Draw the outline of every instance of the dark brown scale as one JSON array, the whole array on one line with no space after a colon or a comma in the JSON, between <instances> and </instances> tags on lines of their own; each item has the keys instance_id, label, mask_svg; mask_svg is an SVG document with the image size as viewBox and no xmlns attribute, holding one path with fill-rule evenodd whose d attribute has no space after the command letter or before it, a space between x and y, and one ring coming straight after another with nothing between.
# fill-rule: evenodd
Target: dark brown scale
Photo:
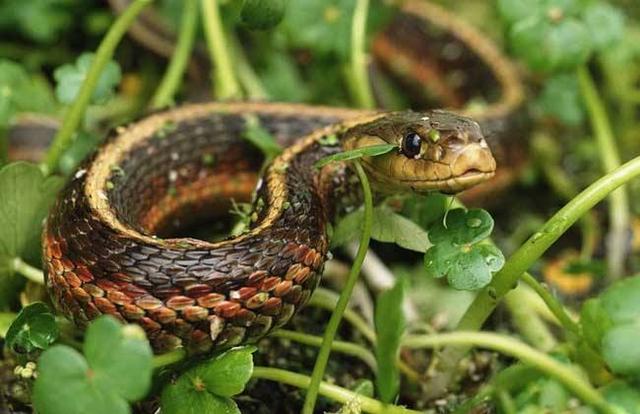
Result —
<instances>
[{"instance_id":1,"label":"dark brown scale","mask_svg":"<svg viewBox=\"0 0 640 414\"><path fill-rule=\"evenodd\" d=\"M178 243L146 243L107 224L91 209L85 189L87 174L82 172L92 167L92 160L88 160L63 191L48 219L44 239L44 256L47 263L47 286L58 309L81 326L101 314L110 314L121 320L140 324L146 331L155 350L161 352L182 344L192 352L205 352L260 338L274 328L283 325L308 298L318 283L327 251L326 222L330 213L318 184L318 173L311 165L331 150L315 144L295 156L281 176L288 195L286 206L272 225L252 237L228 241L212 250L187 238ZM240 137L245 129L244 115L213 112L207 116L166 123L114 165L104 192L119 222L145 235L164 234L202 218L225 214L230 206L228 194L245 197L241 201L248 201L247 182L235 193L233 178L244 171L255 177L263 161L259 152ZM257 111L261 125L285 145L317 128L340 121L339 113L305 116ZM273 203L274 196L264 184L257 193L265 207ZM207 181L200 194L190 195L185 189L196 188L200 180ZM106 141L127 140L126 132ZM264 208L254 227L264 219Z\"/></svg>"}]
</instances>

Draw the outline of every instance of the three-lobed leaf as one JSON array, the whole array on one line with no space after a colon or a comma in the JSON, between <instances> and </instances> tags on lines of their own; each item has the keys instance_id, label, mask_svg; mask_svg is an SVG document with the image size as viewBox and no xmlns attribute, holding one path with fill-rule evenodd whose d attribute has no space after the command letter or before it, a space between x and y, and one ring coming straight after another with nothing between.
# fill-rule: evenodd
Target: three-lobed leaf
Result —
<instances>
[{"instance_id":1,"label":"three-lobed leaf","mask_svg":"<svg viewBox=\"0 0 640 414\"><path fill-rule=\"evenodd\" d=\"M84 53L79 56L74 64L66 64L56 69L54 73L54 78L57 83L55 91L57 99L62 103L69 104L75 100L84 81L95 56L93 53ZM95 104L103 103L113 95L114 89L120 82L122 76L120 66L114 61L109 61L101 74L91 97L91 102Z\"/></svg>"},{"instance_id":2,"label":"three-lobed leaf","mask_svg":"<svg viewBox=\"0 0 640 414\"><path fill-rule=\"evenodd\" d=\"M493 274L502 268L505 260L500 250L495 246L481 242L489 236L493 228L493 219L486 211L478 209L467 210L455 209L446 216L446 225L442 222L437 222L430 226L428 234L433 246L428 249L424 257L425 270L429 276L436 278L446 277L448 282L453 288L463 290L477 290L489 284Z\"/></svg>"},{"instance_id":3,"label":"three-lobed leaf","mask_svg":"<svg viewBox=\"0 0 640 414\"><path fill-rule=\"evenodd\" d=\"M211 412L226 414L240 414L239 409L231 397L242 392L253 371L253 363L252 354L256 348L249 346L231 349L189 370L183 374L174 382L165 386L162 393L161 402L163 412L167 414L181 414Z\"/></svg>"},{"instance_id":4,"label":"three-lobed leaf","mask_svg":"<svg viewBox=\"0 0 640 414\"><path fill-rule=\"evenodd\" d=\"M6 337L6 344L12 349L17 352L29 353L37 349L46 349L54 342L59 333L55 318L44 303L34 303L23 308L8 329Z\"/></svg>"},{"instance_id":5,"label":"three-lobed leaf","mask_svg":"<svg viewBox=\"0 0 640 414\"><path fill-rule=\"evenodd\" d=\"M87 412L125 414L130 412L128 403L142 398L149 390L151 379L153 354L141 328L131 325L123 326L110 316L103 316L92 322L87 331L83 350L84 356L75 350L64 345L55 345L44 352L38 362L39 374L34 387L34 406L41 414L83 414Z\"/></svg>"},{"instance_id":6,"label":"three-lobed leaf","mask_svg":"<svg viewBox=\"0 0 640 414\"><path fill-rule=\"evenodd\" d=\"M377 336L375 352L378 369L376 375L376 386L381 400L385 403L392 403L399 391L400 383L400 377L396 362L398 356L401 338L405 330L406 323L403 311L403 302L407 284L406 279L401 278L396 281L394 287L381 293L378 298L375 311L375 325Z\"/></svg>"}]
</instances>

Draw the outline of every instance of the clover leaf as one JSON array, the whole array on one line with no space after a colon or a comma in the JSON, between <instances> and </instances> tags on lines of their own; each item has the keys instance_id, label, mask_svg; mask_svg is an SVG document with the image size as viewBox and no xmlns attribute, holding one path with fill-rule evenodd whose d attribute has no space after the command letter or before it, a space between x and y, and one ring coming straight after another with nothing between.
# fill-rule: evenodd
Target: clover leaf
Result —
<instances>
[{"instance_id":1,"label":"clover leaf","mask_svg":"<svg viewBox=\"0 0 640 414\"><path fill-rule=\"evenodd\" d=\"M0 59L0 127L8 125L17 113L29 111L49 113L54 106L53 98L46 83L30 76L22 66L12 61L4 59Z\"/></svg>"},{"instance_id":2,"label":"clover leaf","mask_svg":"<svg viewBox=\"0 0 640 414\"><path fill-rule=\"evenodd\" d=\"M588 5L583 14L583 19L590 33L594 47L598 50L603 50L619 42L622 38L624 34L624 16L620 10L610 4L603 2L595 2Z\"/></svg>"},{"instance_id":3,"label":"clover leaf","mask_svg":"<svg viewBox=\"0 0 640 414\"><path fill-rule=\"evenodd\" d=\"M435 278L446 277L449 283L453 288L463 290L475 290L486 286L491 280L493 273L501 269L504 264L504 257L499 249L493 245L480 243L491 234L494 222L489 213L480 209L474 209L466 211L462 209L456 209L449 212L446 219L446 225L442 222L435 222L429 229L429 240L434 244L427 251L424 257L425 269L428 275Z\"/></svg>"},{"instance_id":4,"label":"clover leaf","mask_svg":"<svg viewBox=\"0 0 640 414\"><path fill-rule=\"evenodd\" d=\"M545 115L555 118L570 126L575 126L580 124L584 118L584 111L582 105L582 99L580 95L577 78L573 75L565 74L561 74L548 79L545 83L544 88L536 103Z\"/></svg>"},{"instance_id":5,"label":"clover leaf","mask_svg":"<svg viewBox=\"0 0 640 414\"><path fill-rule=\"evenodd\" d=\"M167 385L162 392L161 401L162 411L167 414L184 414L208 412L236 414L240 413L238 407L230 397L241 393L251 377L253 370L253 363L252 354L256 348L251 346L234 348L219 355L189 370L182 375L173 383Z\"/></svg>"},{"instance_id":6,"label":"clover leaf","mask_svg":"<svg viewBox=\"0 0 640 414\"><path fill-rule=\"evenodd\" d=\"M46 349L54 342L58 335L58 329L54 315L50 312L48 307L43 303L34 303L23 308L12 323L7 332L6 339L6 344L12 349L17 352L29 353L37 349Z\"/></svg>"},{"instance_id":7,"label":"clover leaf","mask_svg":"<svg viewBox=\"0 0 640 414\"><path fill-rule=\"evenodd\" d=\"M84 356L74 349L64 345L55 345L44 352L38 361L38 376L34 385L33 402L37 411L42 414L83 414L88 412L102 414L126 414L130 412L128 403L140 399L146 395L151 384L152 362L152 351L141 328L136 325L122 325L110 316L104 316L95 320L87 330L83 348Z\"/></svg>"},{"instance_id":8,"label":"clover leaf","mask_svg":"<svg viewBox=\"0 0 640 414\"><path fill-rule=\"evenodd\" d=\"M379 396L383 403L391 403L398 393L400 385L400 378L396 363L398 356L401 337L405 330L405 320L402 306L407 283L407 279L399 278L392 289L384 291L380 294L376 303L375 316L375 324L377 336L377 340L375 352L378 369L376 376L376 384Z\"/></svg>"},{"instance_id":9,"label":"clover leaf","mask_svg":"<svg viewBox=\"0 0 640 414\"><path fill-rule=\"evenodd\" d=\"M79 56L74 64L66 64L56 69L54 73L54 77L57 83L55 91L57 99L62 103L69 104L74 101L86 77L95 55L92 53L84 53ZM121 70L118 64L114 61L109 61L100 76L90 101L94 104L103 103L113 95L115 87L120 83L121 77Z\"/></svg>"}]
</instances>

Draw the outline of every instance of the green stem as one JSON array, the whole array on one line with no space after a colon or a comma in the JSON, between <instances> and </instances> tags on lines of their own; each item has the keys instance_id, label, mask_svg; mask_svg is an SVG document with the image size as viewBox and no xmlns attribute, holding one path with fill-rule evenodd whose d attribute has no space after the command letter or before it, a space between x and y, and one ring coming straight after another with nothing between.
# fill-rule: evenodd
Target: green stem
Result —
<instances>
[{"instance_id":1,"label":"green stem","mask_svg":"<svg viewBox=\"0 0 640 414\"><path fill-rule=\"evenodd\" d=\"M116 47L136 17L152 0L135 0L115 21L100 44L76 98L70 107L63 120L61 127L57 132L41 167L45 174L49 174L55 170L61 155L71 142L76 131L81 122L92 95L103 69L113 56Z\"/></svg>"},{"instance_id":2,"label":"green stem","mask_svg":"<svg viewBox=\"0 0 640 414\"><path fill-rule=\"evenodd\" d=\"M27 279L33 282L43 285L44 283L44 274L42 270L34 267L25 262L21 258L17 257L12 260L11 264L13 270L23 276Z\"/></svg>"},{"instance_id":3,"label":"green stem","mask_svg":"<svg viewBox=\"0 0 640 414\"><path fill-rule=\"evenodd\" d=\"M566 312L562 304L546 289L531 275L527 271L521 275L520 279L535 291L543 300L549 309L551 311L566 330L578 336L580 335L580 329L578 325Z\"/></svg>"},{"instance_id":4,"label":"green stem","mask_svg":"<svg viewBox=\"0 0 640 414\"><path fill-rule=\"evenodd\" d=\"M163 354L155 355L153 358L152 364L154 369L161 368L182 361L186 356L186 351L183 349L177 349Z\"/></svg>"},{"instance_id":5,"label":"green stem","mask_svg":"<svg viewBox=\"0 0 640 414\"><path fill-rule=\"evenodd\" d=\"M237 68L237 73L239 82L249 100L268 100L269 96L250 63L244 51L240 42L234 34L227 32L232 55Z\"/></svg>"},{"instance_id":6,"label":"green stem","mask_svg":"<svg viewBox=\"0 0 640 414\"><path fill-rule=\"evenodd\" d=\"M520 333L523 340L537 349L544 351L549 351L554 348L557 344L556 338L547 328L546 324L536 312L532 312L533 306L528 302L533 298L539 300L536 294L530 296L523 285L519 285L518 287L507 294L504 299L505 304L508 308L511 316L511 321L516 331Z\"/></svg>"},{"instance_id":7,"label":"green stem","mask_svg":"<svg viewBox=\"0 0 640 414\"><path fill-rule=\"evenodd\" d=\"M484 332L457 332L443 334L407 336L402 342L402 346L413 349L422 348L433 348L450 345L476 346L493 350L514 357L527 364L556 379L570 390L583 401L595 407L602 413L613 414L617 412L613 407L609 405L599 392L586 381L571 367L560 362L544 353L508 336Z\"/></svg>"},{"instance_id":8,"label":"green stem","mask_svg":"<svg viewBox=\"0 0 640 414\"><path fill-rule=\"evenodd\" d=\"M362 232L358 250L346 282L335 308L327 325L321 346L318 353L303 407L302 414L313 414L318 392L325 370L329 357L331 349L331 344L334 339L342 317L347 306L357 279L368 248L370 238L372 223L372 214L373 206L371 190L368 180L363 168L357 160L353 164L362 186L364 198L364 216Z\"/></svg>"},{"instance_id":9,"label":"green stem","mask_svg":"<svg viewBox=\"0 0 640 414\"><path fill-rule=\"evenodd\" d=\"M319 382L319 393L326 397L343 404L356 400L360 403L359 406L363 412L374 414L418 414L421 412L394 405L386 405L374 399L363 396L341 387L324 382ZM270 380L304 389L310 389L312 378L307 376L280 369L267 367L255 366L251 378Z\"/></svg>"},{"instance_id":10,"label":"green stem","mask_svg":"<svg viewBox=\"0 0 640 414\"><path fill-rule=\"evenodd\" d=\"M581 90L595 136L601 158L603 168L605 173L609 173L619 167L621 163L612 129L604 104L586 67L579 67L578 72L578 78ZM608 275L610 279L618 279L624 270L624 265L627 237L630 219L629 204L626 190L623 187L616 191L611 193L610 198L609 219L611 228L607 252L609 268Z\"/></svg>"},{"instance_id":11,"label":"green stem","mask_svg":"<svg viewBox=\"0 0 640 414\"><path fill-rule=\"evenodd\" d=\"M375 371L377 366L375 356L367 349L357 344L343 341L334 341L331 345L331 350L359 358L368 365L371 369ZM281 329L272 333L271 336L289 340L316 347L320 347L322 343L322 337L294 331Z\"/></svg>"},{"instance_id":12,"label":"green stem","mask_svg":"<svg viewBox=\"0 0 640 414\"><path fill-rule=\"evenodd\" d=\"M8 154L9 150L8 133L8 127L0 126L0 167L4 166L8 162L9 158Z\"/></svg>"},{"instance_id":13,"label":"green stem","mask_svg":"<svg viewBox=\"0 0 640 414\"><path fill-rule=\"evenodd\" d=\"M479 330L505 294L515 286L518 280L527 269L578 219L615 189L632 179L640 174L640 157L636 157L619 168L601 178L588 187L568 203L546 222L542 229L529 238L507 261L502 269L494 275L492 282L478 294L463 316L458 325L458 330L473 331ZM468 347L446 347L440 355L440 370L442 377L433 393L437 393L447 388L454 377L454 373L459 362L467 352Z\"/></svg>"},{"instance_id":14,"label":"green stem","mask_svg":"<svg viewBox=\"0 0 640 414\"><path fill-rule=\"evenodd\" d=\"M212 75L213 87L214 85L213 94L216 99L223 100L237 99L243 97L233 66L219 11L219 0L200 0L205 35L209 52L210 58L214 68Z\"/></svg>"},{"instance_id":15,"label":"green stem","mask_svg":"<svg viewBox=\"0 0 640 414\"><path fill-rule=\"evenodd\" d=\"M335 308L339 298L338 295L331 291L320 287L318 287L306 306L314 306L322 308L332 312ZM352 324L360 333L372 343L376 343L376 333L364 319L357 313L351 309L347 308L343 316L345 320Z\"/></svg>"},{"instance_id":16,"label":"green stem","mask_svg":"<svg viewBox=\"0 0 640 414\"><path fill-rule=\"evenodd\" d=\"M198 8L195 0L183 0L183 7L179 33L176 46L172 55L167 69L151 101L151 109L157 109L168 106L174 103L174 97L180 86L193 46L197 29Z\"/></svg>"},{"instance_id":17,"label":"green stem","mask_svg":"<svg viewBox=\"0 0 640 414\"><path fill-rule=\"evenodd\" d=\"M370 85L371 85L368 74L368 62L366 51L366 23L369 4L369 0L357 0L353 14L351 36L351 76L352 88L357 105L362 108L373 108L375 105Z\"/></svg>"}]
</instances>

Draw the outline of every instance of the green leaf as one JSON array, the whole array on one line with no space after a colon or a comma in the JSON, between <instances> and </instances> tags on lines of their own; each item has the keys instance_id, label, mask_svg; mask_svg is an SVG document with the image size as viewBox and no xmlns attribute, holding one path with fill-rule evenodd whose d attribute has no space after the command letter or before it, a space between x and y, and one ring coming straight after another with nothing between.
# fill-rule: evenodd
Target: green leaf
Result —
<instances>
[{"instance_id":1,"label":"green leaf","mask_svg":"<svg viewBox=\"0 0 640 414\"><path fill-rule=\"evenodd\" d=\"M0 310L7 310L11 308L13 304L17 301L16 294L20 288L24 285L26 279L15 273L13 265L13 258L0 255Z\"/></svg>"},{"instance_id":2,"label":"green leaf","mask_svg":"<svg viewBox=\"0 0 640 414\"><path fill-rule=\"evenodd\" d=\"M497 7L502 19L511 24L515 23L528 17L534 15L540 15L543 11L543 0L497 0Z\"/></svg>"},{"instance_id":3,"label":"green leaf","mask_svg":"<svg viewBox=\"0 0 640 414\"><path fill-rule=\"evenodd\" d=\"M610 403L624 410L628 414L640 414L640 391L621 381L616 381L609 384L602 389L603 393L606 400Z\"/></svg>"},{"instance_id":4,"label":"green leaf","mask_svg":"<svg viewBox=\"0 0 640 414\"><path fill-rule=\"evenodd\" d=\"M601 303L603 308L611 320L613 324L617 324L633 322L640 320L640 302L638 299L640 296L640 276L635 276L618 281L603 292L601 296Z\"/></svg>"},{"instance_id":5,"label":"green leaf","mask_svg":"<svg viewBox=\"0 0 640 414\"><path fill-rule=\"evenodd\" d=\"M583 335L588 344L594 349L599 351L601 348L601 340L608 329L612 326L612 322L604 308L602 306L599 298L588 299L583 305L580 314L580 323Z\"/></svg>"},{"instance_id":6,"label":"green leaf","mask_svg":"<svg viewBox=\"0 0 640 414\"><path fill-rule=\"evenodd\" d=\"M442 219L445 212L450 203L451 197L440 193L431 193L425 196L416 194L412 194L403 200L403 215L423 228L427 228L438 220Z\"/></svg>"},{"instance_id":7,"label":"green leaf","mask_svg":"<svg viewBox=\"0 0 640 414\"><path fill-rule=\"evenodd\" d=\"M94 380L96 384L119 395L129 401L135 401L145 396L150 387L152 359L152 351L145 337L144 331L137 325L129 325L123 326L117 321L111 317L100 317L93 322L87 330L83 350L86 358L94 373Z\"/></svg>"},{"instance_id":8,"label":"green leaf","mask_svg":"<svg viewBox=\"0 0 640 414\"><path fill-rule=\"evenodd\" d=\"M454 209L449 212L446 217L446 225L441 221L434 223L429 229L429 238L432 243L436 244L444 242L448 242L459 245L470 244L476 243L488 237L491 233L495 222L487 211L480 209L472 209L468 210L460 209Z\"/></svg>"},{"instance_id":9,"label":"green leaf","mask_svg":"<svg viewBox=\"0 0 640 414\"><path fill-rule=\"evenodd\" d=\"M42 222L59 189L60 189L64 181L59 177L51 176L45 178L39 168L32 164L24 162L15 162L7 165L0 170L0 194L2 194L2 201L0 205L0 256L11 257L20 257L27 247L39 241L42 227Z\"/></svg>"},{"instance_id":10,"label":"green leaf","mask_svg":"<svg viewBox=\"0 0 640 414\"><path fill-rule=\"evenodd\" d=\"M172 384L168 384L164 389L161 396L161 405L163 414L201 414L205 413L226 414L241 414L241 413L234 401L230 398L217 396L206 391L202 386L202 381L192 373L181 376L179 380Z\"/></svg>"},{"instance_id":11,"label":"green leaf","mask_svg":"<svg viewBox=\"0 0 640 414\"><path fill-rule=\"evenodd\" d=\"M38 362L38 376L34 385L33 398L34 407L41 414L83 414L87 413L104 414L129 414L130 410L126 401L111 392L106 392L92 382L93 372L82 355L75 350L65 345L55 345L43 353Z\"/></svg>"},{"instance_id":12,"label":"green leaf","mask_svg":"<svg viewBox=\"0 0 640 414\"><path fill-rule=\"evenodd\" d=\"M253 363L252 354L256 348L249 346L234 348L225 352L208 361L204 362L181 375L175 382L166 386L163 390L161 400L162 409L166 414L229 413L240 413L234 401L229 397L241 393L251 376L253 369Z\"/></svg>"},{"instance_id":13,"label":"green leaf","mask_svg":"<svg viewBox=\"0 0 640 414\"><path fill-rule=\"evenodd\" d=\"M57 99L62 103L69 104L73 102L77 96L82 84L86 77L95 55L92 53L84 53L76 60L75 64L67 64L57 68L54 72L54 78L57 83L55 91ZM114 88L120 83L121 77L121 71L120 66L113 60L107 63L99 78L91 99L91 103L96 104L103 103L109 99L114 93Z\"/></svg>"},{"instance_id":14,"label":"green leaf","mask_svg":"<svg viewBox=\"0 0 640 414\"><path fill-rule=\"evenodd\" d=\"M544 83L544 88L537 101L538 106L546 116L553 117L570 126L576 126L581 124L584 118L584 112L582 104L582 99L579 90L577 79L574 75L560 74L549 79Z\"/></svg>"},{"instance_id":15,"label":"green leaf","mask_svg":"<svg viewBox=\"0 0 640 414\"><path fill-rule=\"evenodd\" d=\"M247 115L245 118L246 128L243 134L243 137L261 150L265 157L269 160L279 155L282 151L282 149L271 134L261 126L259 119L253 115Z\"/></svg>"},{"instance_id":16,"label":"green leaf","mask_svg":"<svg viewBox=\"0 0 640 414\"><path fill-rule=\"evenodd\" d=\"M73 22L74 13L72 8L79 6L75 0L31 0L27 1L15 0L3 0L0 4L0 27L18 31L33 40L44 43L50 43L59 39L61 33L68 28Z\"/></svg>"},{"instance_id":17,"label":"green leaf","mask_svg":"<svg viewBox=\"0 0 640 414\"><path fill-rule=\"evenodd\" d=\"M375 240L382 242L394 243L403 248L417 252L424 253L431 245L426 231L418 225L406 218L396 213L387 206L382 205L374 209L373 214L373 223L371 233L371 237Z\"/></svg>"},{"instance_id":18,"label":"green leaf","mask_svg":"<svg viewBox=\"0 0 640 414\"><path fill-rule=\"evenodd\" d=\"M122 326L110 316L102 316L90 324L85 337L84 357L73 349L62 345L54 346L44 352L38 362L39 375L35 382L34 393L34 405L40 414L83 414L89 412L101 414L128 414L130 410L127 401L134 401L146 395L150 385L152 369L152 352L141 328L136 325Z\"/></svg>"},{"instance_id":19,"label":"green leaf","mask_svg":"<svg viewBox=\"0 0 640 414\"><path fill-rule=\"evenodd\" d=\"M272 28L279 24L284 15L288 1L286 0L245 0L241 12L241 18L243 23L251 29L264 30Z\"/></svg>"},{"instance_id":20,"label":"green leaf","mask_svg":"<svg viewBox=\"0 0 640 414\"><path fill-rule=\"evenodd\" d=\"M602 354L606 363L614 373L624 375L640 377L640 348L638 345L640 342L640 322L634 322L615 326L607 331L602 339Z\"/></svg>"},{"instance_id":21,"label":"green leaf","mask_svg":"<svg viewBox=\"0 0 640 414\"><path fill-rule=\"evenodd\" d=\"M197 374L201 377L205 384L208 391L219 396L230 397L241 393L251 377L253 370L253 359L252 354L257 349L252 346L242 347L234 348L196 367Z\"/></svg>"},{"instance_id":22,"label":"green leaf","mask_svg":"<svg viewBox=\"0 0 640 414\"><path fill-rule=\"evenodd\" d=\"M388 144L379 144L341 152L322 158L315 163L315 168L321 168L330 163L335 162L357 159L367 156L375 156L385 154L398 147L396 145Z\"/></svg>"},{"instance_id":23,"label":"green leaf","mask_svg":"<svg viewBox=\"0 0 640 414\"><path fill-rule=\"evenodd\" d=\"M406 249L423 253L430 247L429 238L426 231L418 225L384 205L374 207L371 235L372 239L382 242L390 243L394 243L401 247ZM363 210L360 209L348 214L338 221L334 230L331 240L332 247L341 246L356 238L360 232L363 218Z\"/></svg>"},{"instance_id":24,"label":"green leaf","mask_svg":"<svg viewBox=\"0 0 640 414\"><path fill-rule=\"evenodd\" d=\"M6 344L12 349L17 352L24 353L28 353L38 349L46 349L55 341L59 334L54 315L50 312L48 307L43 303L34 303L22 309L7 331L6 340Z\"/></svg>"},{"instance_id":25,"label":"green leaf","mask_svg":"<svg viewBox=\"0 0 640 414\"><path fill-rule=\"evenodd\" d=\"M46 83L30 76L22 66L12 61L4 59L0 59L0 128L7 126L12 120L17 113L30 111L35 112L50 113L55 107L55 105L50 91Z\"/></svg>"},{"instance_id":26,"label":"green leaf","mask_svg":"<svg viewBox=\"0 0 640 414\"><path fill-rule=\"evenodd\" d=\"M622 12L617 8L605 2L596 2L588 5L583 14L583 20L589 31L595 49L599 50L603 50L618 43L623 38L625 25L624 16Z\"/></svg>"},{"instance_id":27,"label":"green leaf","mask_svg":"<svg viewBox=\"0 0 640 414\"><path fill-rule=\"evenodd\" d=\"M565 18L558 22L551 22L547 17L532 16L515 24L510 33L510 40L515 53L525 61L532 70L546 72L554 72L564 70L571 70L587 61L591 52L591 38L586 26L575 18Z\"/></svg>"},{"instance_id":28,"label":"green leaf","mask_svg":"<svg viewBox=\"0 0 640 414\"><path fill-rule=\"evenodd\" d=\"M391 403L398 393L400 385L400 378L396 363L398 356L401 338L405 330L406 323L402 307L407 283L405 278L399 278L393 288L381 293L378 298L375 311L375 324L377 336L377 342L375 352L378 368L376 376L376 384L379 396L383 403Z\"/></svg>"},{"instance_id":29,"label":"green leaf","mask_svg":"<svg viewBox=\"0 0 640 414\"><path fill-rule=\"evenodd\" d=\"M334 54L343 59L348 56L350 49L351 20L355 4L355 0L297 0L289 2L286 16L280 27L285 34L291 47L297 49L308 49L320 54Z\"/></svg>"},{"instance_id":30,"label":"green leaf","mask_svg":"<svg viewBox=\"0 0 640 414\"><path fill-rule=\"evenodd\" d=\"M491 282L492 274L500 270L504 264L504 257L499 249L492 245L479 243L490 235L493 228L493 219L486 211L478 209L469 210L455 209L449 213L446 220L447 226L440 222L434 223L429 229L429 239L434 245L428 249L424 257L424 263L426 274L431 277L436 278L446 277L448 282L453 288L461 290L478 290Z\"/></svg>"}]
</instances>

